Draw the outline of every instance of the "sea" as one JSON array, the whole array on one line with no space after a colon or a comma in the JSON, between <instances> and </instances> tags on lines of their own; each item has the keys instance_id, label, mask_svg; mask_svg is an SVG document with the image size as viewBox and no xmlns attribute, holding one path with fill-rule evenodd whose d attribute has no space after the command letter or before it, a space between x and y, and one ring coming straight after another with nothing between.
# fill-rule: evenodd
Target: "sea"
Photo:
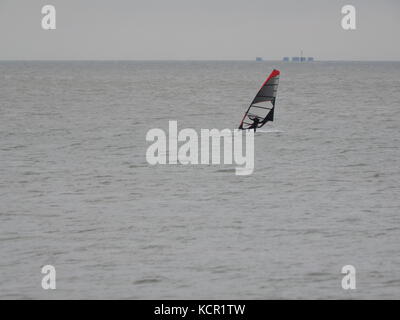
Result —
<instances>
[{"instance_id":1,"label":"sea","mask_svg":"<svg viewBox=\"0 0 400 320\"><path fill-rule=\"evenodd\" d=\"M0 66L0 299L400 299L400 62L326 62L300 63L241 61L1 61ZM153 127L168 131L169 121L177 121L178 129L237 129L245 111L264 80L275 67L281 71L274 121L255 134L254 171L251 175L235 175L235 165L149 164L145 154L151 143L145 136ZM54 266L56 289L45 290L42 285L46 275L41 268L47 265ZM347 281L344 266L354 266L352 289L342 284Z\"/></svg>"}]
</instances>

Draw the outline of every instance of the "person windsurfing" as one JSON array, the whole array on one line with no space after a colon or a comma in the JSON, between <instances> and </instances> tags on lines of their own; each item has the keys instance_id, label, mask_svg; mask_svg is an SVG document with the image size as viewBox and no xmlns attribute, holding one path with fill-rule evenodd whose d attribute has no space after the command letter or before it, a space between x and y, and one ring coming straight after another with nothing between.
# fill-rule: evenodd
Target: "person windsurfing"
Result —
<instances>
[{"instance_id":1,"label":"person windsurfing","mask_svg":"<svg viewBox=\"0 0 400 320\"><path fill-rule=\"evenodd\" d=\"M249 117L253 122L248 129L254 129L254 132L256 132L256 130L258 127L258 125L260 121L258 117L254 117L254 118L250 116Z\"/></svg>"},{"instance_id":2,"label":"person windsurfing","mask_svg":"<svg viewBox=\"0 0 400 320\"><path fill-rule=\"evenodd\" d=\"M254 98L244 115L238 129L243 130L252 129L255 131L259 128L263 127L266 123L274 121L274 112L277 93L280 75L280 71L275 69L274 69L265 81Z\"/></svg>"}]
</instances>

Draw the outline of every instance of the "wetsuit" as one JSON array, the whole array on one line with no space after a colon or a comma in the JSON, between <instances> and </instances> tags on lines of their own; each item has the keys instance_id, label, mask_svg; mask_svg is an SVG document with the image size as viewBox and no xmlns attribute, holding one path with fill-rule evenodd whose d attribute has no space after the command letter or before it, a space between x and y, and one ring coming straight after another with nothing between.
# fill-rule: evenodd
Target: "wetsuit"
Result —
<instances>
[{"instance_id":1,"label":"wetsuit","mask_svg":"<svg viewBox=\"0 0 400 320\"><path fill-rule=\"evenodd\" d=\"M255 119L251 119L253 120L253 124L247 129L254 129L254 132L256 132L256 130L258 127L259 122L259 118L257 117L253 118Z\"/></svg>"}]
</instances>

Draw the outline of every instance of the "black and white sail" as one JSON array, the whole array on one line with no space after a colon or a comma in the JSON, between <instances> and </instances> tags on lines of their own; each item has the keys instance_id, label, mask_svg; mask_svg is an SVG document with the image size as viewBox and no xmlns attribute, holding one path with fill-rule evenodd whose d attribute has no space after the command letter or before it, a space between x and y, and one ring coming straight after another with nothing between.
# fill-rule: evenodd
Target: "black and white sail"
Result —
<instances>
[{"instance_id":1,"label":"black and white sail","mask_svg":"<svg viewBox=\"0 0 400 320\"><path fill-rule=\"evenodd\" d=\"M253 129L255 125L259 128L263 126L268 122L274 120L274 111L277 92L279 81L280 71L274 69L267 79L265 81L257 94L247 110L238 129Z\"/></svg>"}]
</instances>

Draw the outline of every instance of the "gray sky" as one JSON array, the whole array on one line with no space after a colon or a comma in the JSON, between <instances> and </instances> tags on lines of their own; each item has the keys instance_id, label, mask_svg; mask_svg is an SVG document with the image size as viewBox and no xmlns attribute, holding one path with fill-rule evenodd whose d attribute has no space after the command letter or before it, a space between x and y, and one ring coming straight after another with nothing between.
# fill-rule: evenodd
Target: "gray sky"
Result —
<instances>
[{"instance_id":1,"label":"gray sky","mask_svg":"<svg viewBox=\"0 0 400 320\"><path fill-rule=\"evenodd\" d=\"M298 55L302 48L306 56L312 56L322 60L400 60L400 0L241 0L44 0L0 0L0 59L195 59L253 59L257 56L262 56L266 59L280 59L284 56ZM341 27L341 7L347 4L353 4L357 10L357 31L344 31ZM57 30L47 31L41 29L41 7L47 4L55 5L57 12Z\"/></svg>"}]
</instances>

